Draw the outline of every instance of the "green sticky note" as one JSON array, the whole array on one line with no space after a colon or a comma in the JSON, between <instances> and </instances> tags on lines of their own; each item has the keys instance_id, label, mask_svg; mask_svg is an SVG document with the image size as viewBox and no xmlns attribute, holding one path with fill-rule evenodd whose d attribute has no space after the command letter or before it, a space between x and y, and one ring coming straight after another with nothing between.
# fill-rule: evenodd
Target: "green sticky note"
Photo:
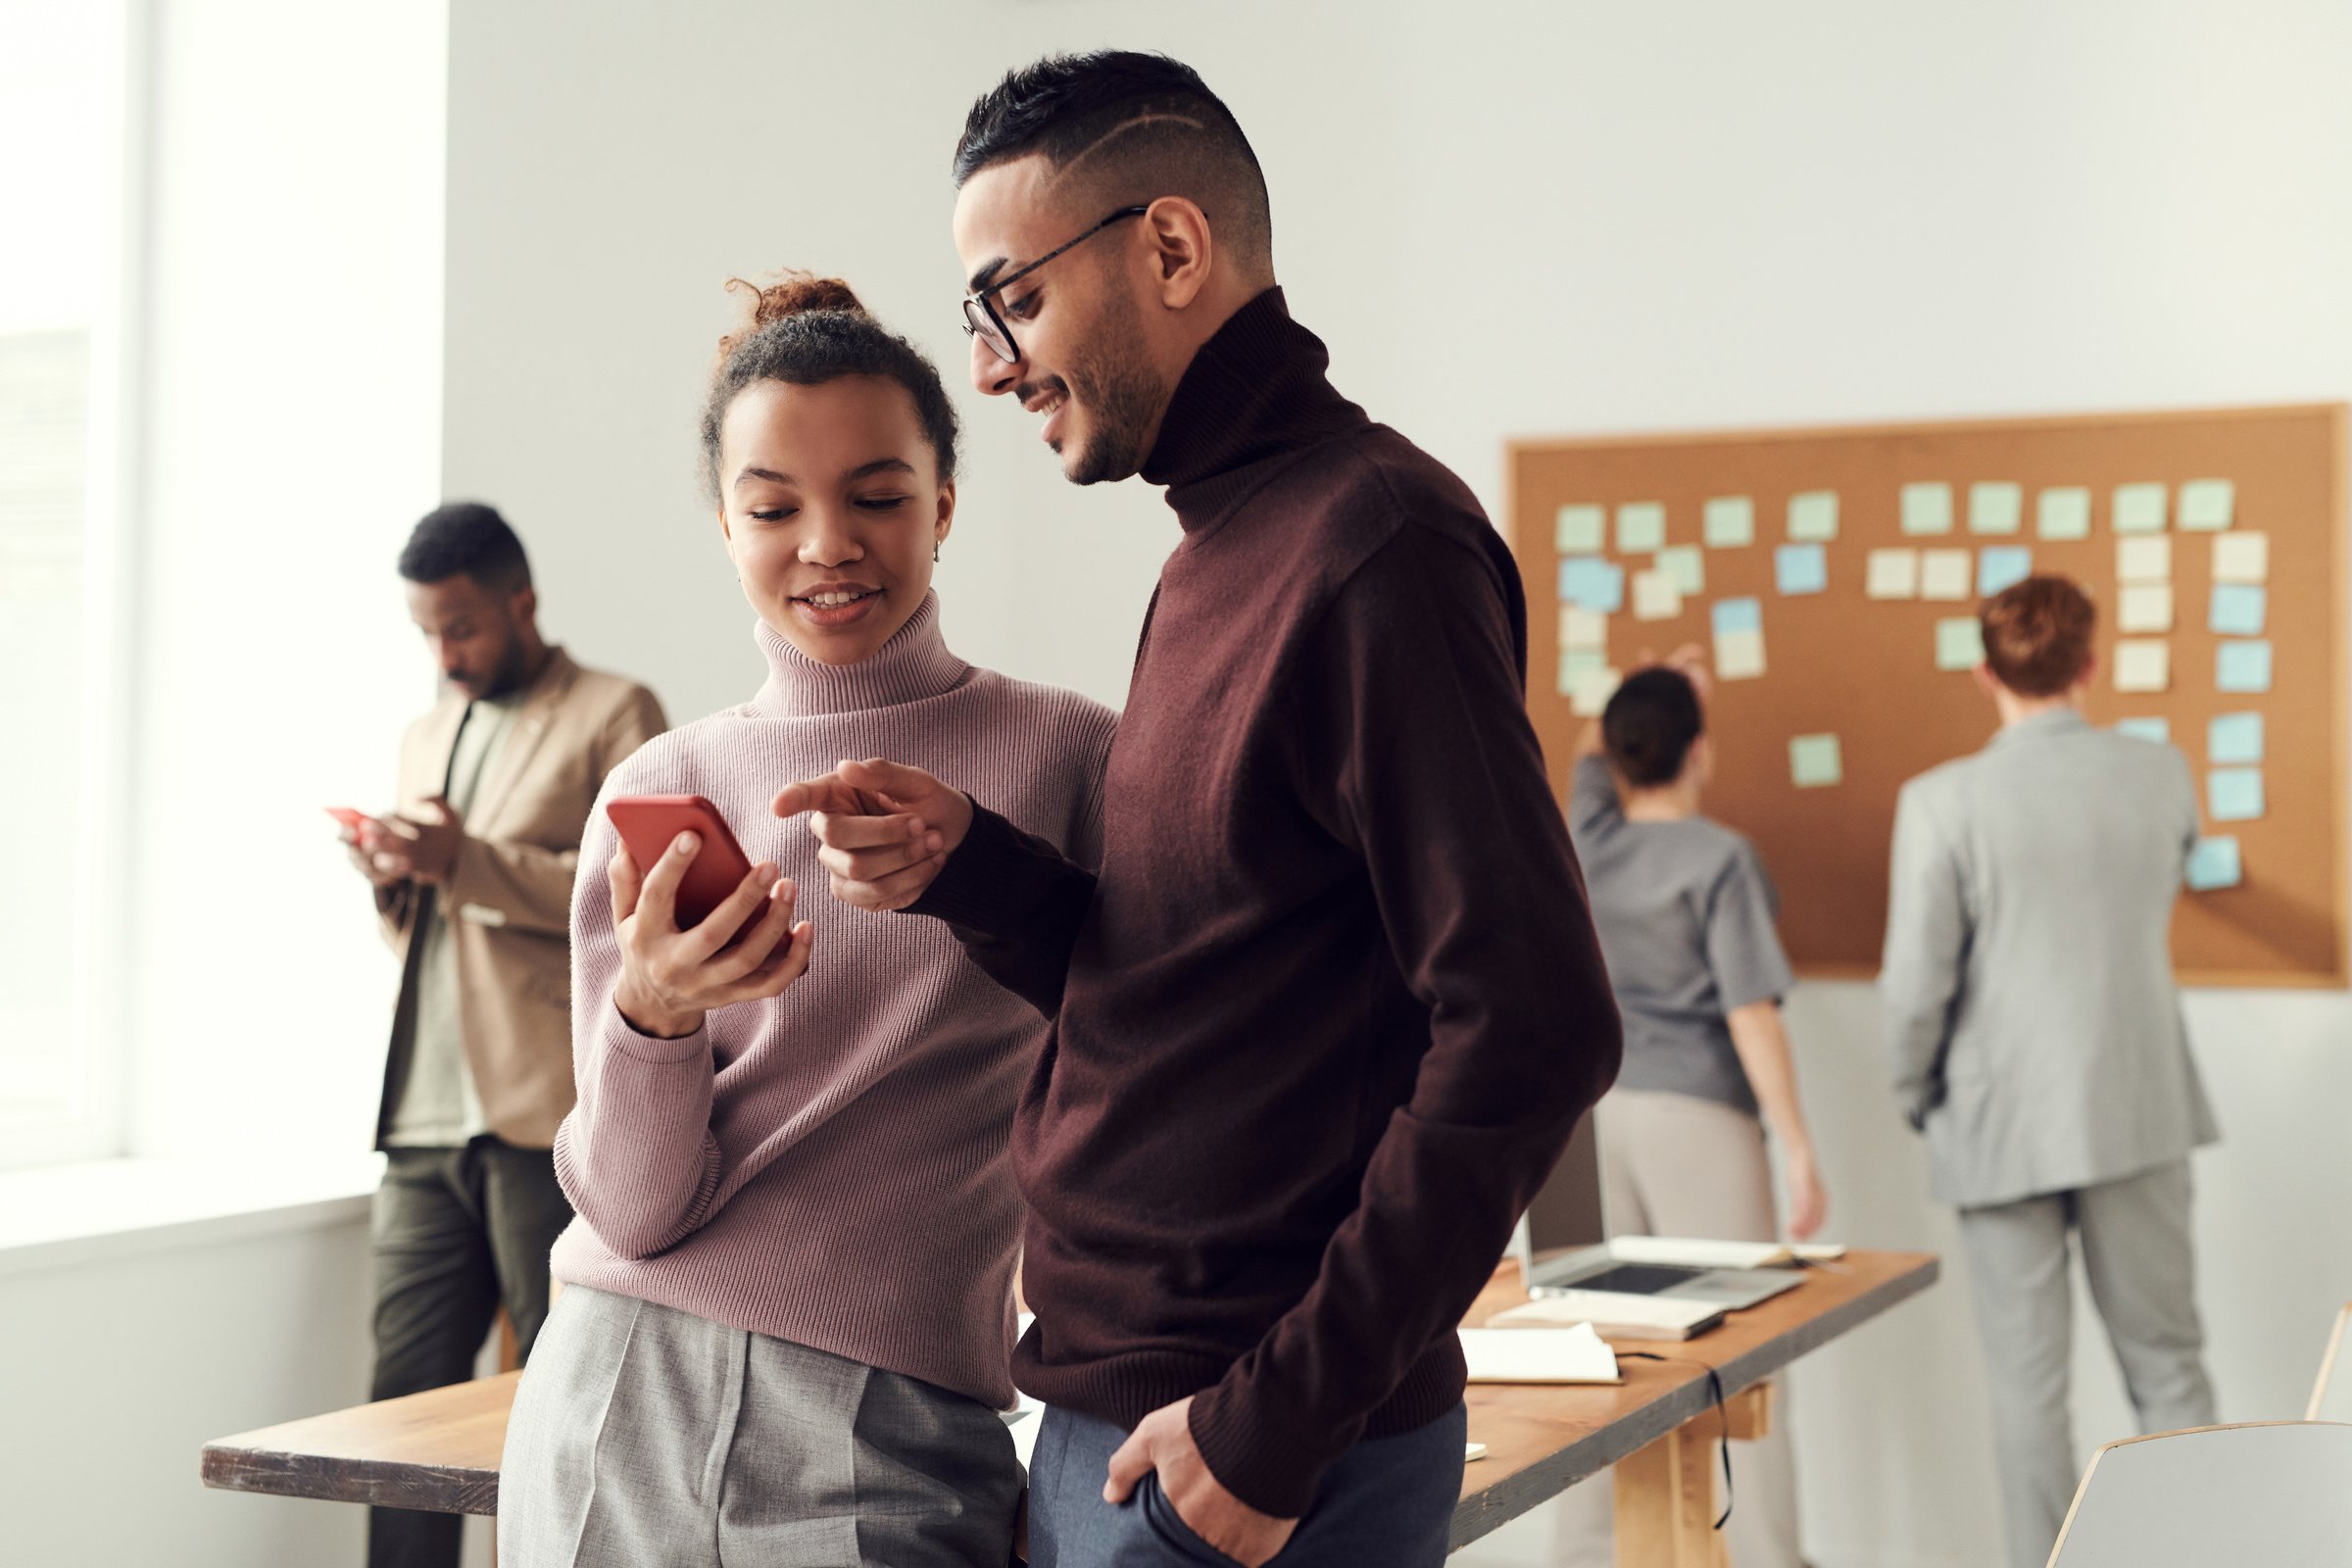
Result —
<instances>
[{"instance_id":1,"label":"green sticky note","mask_svg":"<svg viewBox=\"0 0 2352 1568\"><path fill-rule=\"evenodd\" d=\"M1953 502L1951 486L1938 482L1915 482L1902 486L1900 507L1901 530L1905 535L1916 536L1947 534L1953 530Z\"/></svg>"},{"instance_id":2,"label":"green sticky note","mask_svg":"<svg viewBox=\"0 0 2352 1568\"><path fill-rule=\"evenodd\" d=\"M1703 508L1702 536L1705 545L1710 548L1738 548L1752 544L1754 537L1754 514L1752 498L1744 496L1715 497L1706 501Z\"/></svg>"},{"instance_id":3,"label":"green sticky note","mask_svg":"<svg viewBox=\"0 0 2352 1568\"><path fill-rule=\"evenodd\" d=\"M2113 501L2113 527L2118 534L2159 533L2166 527L2167 488L2161 482L2123 484L2115 489Z\"/></svg>"},{"instance_id":4,"label":"green sticky note","mask_svg":"<svg viewBox=\"0 0 2352 1568\"><path fill-rule=\"evenodd\" d=\"M1939 618L1936 628L1936 668L1946 671L1973 669L1984 660L1981 622L1976 616Z\"/></svg>"},{"instance_id":5,"label":"green sticky note","mask_svg":"<svg viewBox=\"0 0 2352 1568\"><path fill-rule=\"evenodd\" d=\"M2086 487L2056 487L2041 491L2038 499L2037 523L2039 535L2046 539L2083 539L2089 537L2091 529L2091 495Z\"/></svg>"},{"instance_id":6,"label":"green sticky note","mask_svg":"<svg viewBox=\"0 0 2352 1568\"><path fill-rule=\"evenodd\" d=\"M1597 555L1605 550L1605 509L1598 505L1576 504L1560 506L1555 515L1555 548L1561 555Z\"/></svg>"},{"instance_id":7,"label":"green sticky note","mask_svg":"<svg viewBox=\"0 0 2352 1568\"><path fill-rule=\"evenodd\" d=\"M1697 546L1675 546L1658 551L1654 566L1674 584L1678 592L1686 596L1694 596L1704 593L1703 552Z\"/></svg>"},{"instance_id":8,"label":"green sticky note","mask_svg":"<svg viewBox=\"0 0 2352 1568\"><path fill-rule=\"evenodd\" d=\"M1978 534L2017 534L2022 528L2022 489L2018 484L2006 482L1980 482L1972 485L1970 492L1970 532Z\"/></svg>"},{"instance_id":9,"label":"green sticky note","mask_svg":"<svg viewBox=\"0 0 2352 1568\"><path fill-rule=\"evenodd\" d=\"M2234 490L2232 481L2225 479L2202 479L2186 482L2180 487L2179 519L2182 531L2220 531L2229 529L2233 521Z\"/></svg>"},{"instance_id":10,"label":"green sticky note","mask_svg":"<svg viewBox=\"0 0 2352 1568\"><path fill-rule=\"evenodd\" d=\"M1665 546L1665 507L1658 502L1621 504L1617 510L1618 548L1621 554L1654 553Z\"/></svg>"},{"instance_id":11,"label":"green sticky note","mask_svg":"<svg viewBox=\"0 0 2352 1568\"><path fill-rule=\"evenodd\" d=\"M1574 697L1587 677L1594 674L1607 667L1607 657L1604 650L1591 648L1567 647L1561 650L1558 662L1557 690L1561 696Z\"/></svg>"},{"instance_id":12,"label":"green sticky note","mask_svg":"<svg viewBox=\"0 0 2352 1568\"><path fill-rule=\"evenodd\" d=\"M1833 733L1793 737L1788 744L1792 781L1798 789L1838 785L1842 779L1841 751L1838 737Z\"/></svg>"},{"instance_id":13,"label":"green sticky note","mask_svg":"<svg viewBox=\"0 0 2352 1568\"><path fill-rule=\"evenodd\" d=\"M1788 536L1791 541L1810 542L1826 542L1836 540L1838 530L1838 498L1835 491L1812 491L1791 495L1788 510Z\"/></svg>"}]
</instances>

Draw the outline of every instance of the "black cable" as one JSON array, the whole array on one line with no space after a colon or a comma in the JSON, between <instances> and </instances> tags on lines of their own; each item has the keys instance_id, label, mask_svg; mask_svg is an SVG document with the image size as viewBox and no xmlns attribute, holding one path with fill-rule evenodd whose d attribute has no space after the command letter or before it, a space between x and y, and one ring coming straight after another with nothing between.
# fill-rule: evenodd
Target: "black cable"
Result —
<instances>
[{"instance_id":1,"label":"black cable","mask_svg":"<svg viewBox=\"0 0 2352 1568\"><path fill-rule=\"evenodd\" d=\"M1727 1398L1718 1369L1712 1365L1651 1352L1619 1351L1619 1359L1641 1359L1701 1368L1706 1373L1710 1391L1719 1420L1719 1446L1725 1485L1725 1506L1712 1528L1721 1532L1732 1515L1734 1495Z\"/></svg>"}]
</instances>

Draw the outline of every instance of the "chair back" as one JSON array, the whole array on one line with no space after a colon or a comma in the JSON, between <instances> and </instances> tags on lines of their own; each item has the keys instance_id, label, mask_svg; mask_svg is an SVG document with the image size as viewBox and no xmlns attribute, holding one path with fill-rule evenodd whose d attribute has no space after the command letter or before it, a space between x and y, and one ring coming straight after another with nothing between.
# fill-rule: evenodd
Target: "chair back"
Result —
<instances>
[{"instance_id":1,"label":"chair back","mask_svg":"<svg viewBox=\"0 0 2352 1568\"><path fill-rule=\"evenodd\" d=\"M2292 1565L2296 1568L2352 1568L2352 1425L2323 1422L2275 1422L2202 1428L2106 1445L2092 1458L2049 1562L2049 1568L2220 1568L2224 1565Z\"/></svg>"}]
</instances>

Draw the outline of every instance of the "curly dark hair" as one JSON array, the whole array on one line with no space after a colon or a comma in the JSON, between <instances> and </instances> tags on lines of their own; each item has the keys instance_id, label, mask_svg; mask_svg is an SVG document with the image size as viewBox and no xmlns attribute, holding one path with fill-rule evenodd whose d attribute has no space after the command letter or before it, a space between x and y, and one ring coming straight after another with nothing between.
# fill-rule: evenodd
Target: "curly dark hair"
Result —
<instances>
[{"instance_id":1,"label":"curly dark hair","mask_svg":"<svg viewBox=\"0 0 2352 1568\"><path fill-rule=\"evenodd\" d=\"M844 281L787 272L779 281L764 286L730 278L727 288L749 290L754 296L752 322L744 329L719 340L719 361L701 420L704 482L713 505L721 498L720 434L727 409L746 386L765 379L811 387L856 374L894 380L907 392L935 458L941 483L953 481L957 462L958 419L936 368L916 347L875 321Z\"/></svg>"}]
</instances>

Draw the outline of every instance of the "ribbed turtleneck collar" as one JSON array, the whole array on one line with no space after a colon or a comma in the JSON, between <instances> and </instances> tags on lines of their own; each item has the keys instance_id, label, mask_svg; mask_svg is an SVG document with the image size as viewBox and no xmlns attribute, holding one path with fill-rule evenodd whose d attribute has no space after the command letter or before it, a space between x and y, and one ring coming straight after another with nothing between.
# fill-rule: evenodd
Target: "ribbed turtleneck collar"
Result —
<instances>
[{"instance_id":1,"label":"ribbed turtleneck collar","mask_svg":"<svg viewBox=\"0 0 2352 1568\"><path fill-rule=\"evenodd\" d=\"M1167 486L1167 498L1188 535L1218 521L1260 480L1263 464L1369 422L1362 410L1339 395L1326 380L1329 353L1318 337L1290 318L1280 286L1267 289L1237 312L1200 350L1173 392L1154 447L1140 471L1147 482Z\"/></svg>"},{"instance_id":2,"label":"ribbed turtleneck collar","mask_svg":"<svg viewBox=\"0 0 2352 1568\"><path fill-rule=\"evenodd\" d=\"M913 614L876 653L855 663L834 666L811 660L762 619L756 624L756 637L769 664L769 677L754 701L758 710L775 717L808 717L888 708L944 694L964 683L972 668L948 650L939 627L936 593L928 593Z\"/></svg>"}]
</instances>

